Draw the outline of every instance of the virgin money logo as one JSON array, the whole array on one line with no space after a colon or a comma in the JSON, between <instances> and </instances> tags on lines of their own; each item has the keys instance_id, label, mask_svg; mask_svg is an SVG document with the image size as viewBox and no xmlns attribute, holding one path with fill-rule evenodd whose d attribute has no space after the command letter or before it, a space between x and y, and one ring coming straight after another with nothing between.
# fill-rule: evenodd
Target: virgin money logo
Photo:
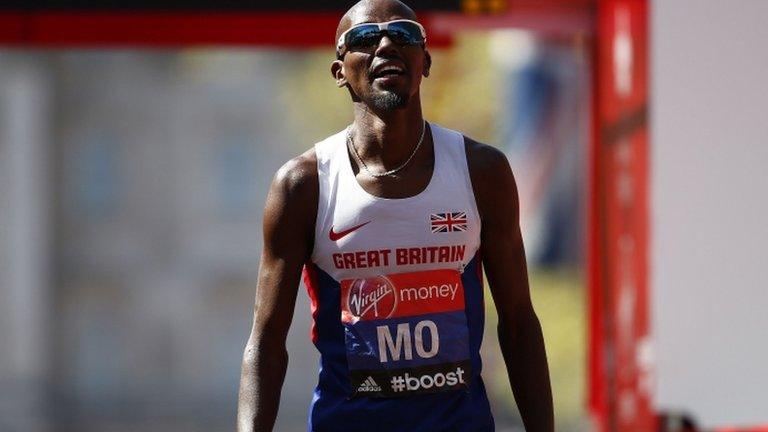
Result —
<instances>
[{"instance_id":1,"label":"virgin money logo","mask_svg":"<svg viewBox=\"0 0 768 432\"><path fill-rule=\"evenodd\" d=\"M369 320L389 318L395 311L397 304L397 299L395 293L395 287L384 275L365 279L357 279L351 284L347 300L347 308L352 315L355 321L360 319Z\"/></svg>"}]
</instances>

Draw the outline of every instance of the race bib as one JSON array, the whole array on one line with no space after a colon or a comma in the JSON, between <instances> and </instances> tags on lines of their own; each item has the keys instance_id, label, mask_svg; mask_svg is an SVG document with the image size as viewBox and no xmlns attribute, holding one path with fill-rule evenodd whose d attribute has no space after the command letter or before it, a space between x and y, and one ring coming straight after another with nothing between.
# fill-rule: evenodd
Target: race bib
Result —
<instances>
[{"instance_id":1,"label":"race bib","mask_svg":"<svg viewBox=\"0 0 768 432\"><path fill-rule=\"evenodd\" d=\"M346 279L341 282L341 318L345 331L346 352L353 391L352 397L393 397L452 390L470 387L471 365L469 358L468 331L465 311L464 292L459 271L453 270L433 270L356 279Z\"/></svg>"}]
</instances>

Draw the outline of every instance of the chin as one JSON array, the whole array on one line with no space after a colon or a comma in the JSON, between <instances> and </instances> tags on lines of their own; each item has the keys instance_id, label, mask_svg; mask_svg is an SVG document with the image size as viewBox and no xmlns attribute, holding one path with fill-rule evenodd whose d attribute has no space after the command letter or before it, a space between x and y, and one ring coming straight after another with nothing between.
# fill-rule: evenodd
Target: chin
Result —
<instances>
[{"instance_id":1,"label":"chin","mask_svg":"<svg viewBox=\"0 0 768 432\"><path fill-rule=\"evenodd\" d=\"M410 98L408 94L403 94L391 91L383 91L373 96L370 106L378 111L387 111L405 108L408 104Z\"/></svg>"}]
</instances>

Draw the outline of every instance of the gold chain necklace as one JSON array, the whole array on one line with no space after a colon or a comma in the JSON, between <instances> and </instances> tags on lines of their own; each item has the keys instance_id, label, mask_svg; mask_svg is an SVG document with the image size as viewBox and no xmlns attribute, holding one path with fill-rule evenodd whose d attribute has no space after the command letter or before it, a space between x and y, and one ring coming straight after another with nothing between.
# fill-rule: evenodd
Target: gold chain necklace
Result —
<instances>
[{"instance_id":1,"label":"gold chain necklace","mask_svg":"<svg viewBox=\"0 0 768 432\"><path fill-rule=\"evenodd\" d=\"M419 141L410 155L403 164L391 170L381 173L375 173L371 171L361 157L357 150L352 137L352 130L351 125L347 131L347 143L352 147L353 153L358 161L366 172L369 175L375 178L379 178L393 175L405 168L414 157L423 141L425 134L426 126L426 122L424 119L423 122L422 129Z\"/></svg>"}]
</instances>

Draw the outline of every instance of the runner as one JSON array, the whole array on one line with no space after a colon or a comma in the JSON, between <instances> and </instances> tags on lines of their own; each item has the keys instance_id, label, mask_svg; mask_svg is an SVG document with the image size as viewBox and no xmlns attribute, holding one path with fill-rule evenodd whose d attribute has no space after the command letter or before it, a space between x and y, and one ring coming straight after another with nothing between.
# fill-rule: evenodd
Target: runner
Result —
<instances>
[{"instance_id":1,"label":"runner","mask_svg":"<svg viewBox=\"0 0 768 432\"><path fill-rule=\"evenodd\" d=\"M554 431L551 390L541 328L530 301L523 244L519 226L517 189L508 163L502 152L422 119L419 90L422 78L428 76L432 59L426 48L427 35L411 9L396 0L361 0L341 18L337 33L337 59L330 68L337 85L350 91L354 114L353 124L285 164L276 174L267 199L264 226L264 245L257 288L253 329L244 354L239 400L238 431L272 431L287 365L285 342L291 321L302 268L312 304L313 323L312 340L321 354L321 367L307 425L310 431L494 431L494 424L481 375L480 348L484 325L481 256L499 318L498 335L513 391L527 431Z\"/></svg>"}]
</instances>

